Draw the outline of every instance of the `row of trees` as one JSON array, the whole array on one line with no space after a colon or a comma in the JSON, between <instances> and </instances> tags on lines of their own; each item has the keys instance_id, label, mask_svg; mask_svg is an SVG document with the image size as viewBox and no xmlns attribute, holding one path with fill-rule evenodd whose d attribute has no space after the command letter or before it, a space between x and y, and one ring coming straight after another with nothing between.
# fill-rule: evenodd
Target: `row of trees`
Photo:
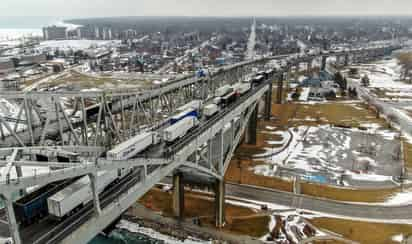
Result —
<instances>
[{"instance_id":1,"label":"row of trees","mask_svg":"<svg viewBox=\"0 0 412 244\"><path fill-rule=\"evenodd\" d=\"M335 82L339 85L342 90L347 90L347 83L348 83L346 78L339 72L337 72L336 74L335 72L334 78L333 78Z\"/></svg>"}]
</instances>

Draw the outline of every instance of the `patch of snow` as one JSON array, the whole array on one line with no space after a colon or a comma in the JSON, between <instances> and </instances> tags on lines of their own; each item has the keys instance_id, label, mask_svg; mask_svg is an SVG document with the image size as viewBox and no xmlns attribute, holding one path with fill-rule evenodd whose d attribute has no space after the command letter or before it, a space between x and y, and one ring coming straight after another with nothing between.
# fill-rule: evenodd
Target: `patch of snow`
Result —
<instances>
[{"instance_id":1,"label":"patch of snow","mask_svg":"<svg viewBox=\"0 0 412 244\"><path fill-rule=\"evenodd\" d=\"M124 229L131 232L144 234L150 237L158 240L162 240L166 243L171 244L197 244L201 243L206 244L212 244L212 242L210 241L205 241L197 240L194 238L190 238L183 241L177 239L173 237L162 234L152 229L139 226L139 225L122 219L116 227L122 229Z\"/></svg>"}]
</instances>

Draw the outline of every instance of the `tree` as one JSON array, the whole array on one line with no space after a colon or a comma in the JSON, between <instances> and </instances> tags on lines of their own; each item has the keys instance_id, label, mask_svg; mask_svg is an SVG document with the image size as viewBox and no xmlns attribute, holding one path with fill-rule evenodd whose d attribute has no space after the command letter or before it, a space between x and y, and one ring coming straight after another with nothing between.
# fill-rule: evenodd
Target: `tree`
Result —
<instances>
[{"instance_id":1,"label":"tree","mask_svg":"<svg viewBox=\"0 0 412 244\"><path fill-rule=\"evenodd\" d=\"M325 98L329 100L333 100L336 99L336 93L332 90L330 91L325 94Z\"/></svg>"},{"instance_id":2,"label":"tree","mask_svg":"<svg viewBox=\"0 0 412 244\"><path fill-rule=\"evenodd\" d=\"M398 63L401 67L402 70L400 78L404 80L409 78L409 82L412 83L412 78L411 74L412 68L412 52L404 52L406 53L402 53L398 54L397 59L398 59Z\"/></svg>"},{"instance_id":3,"label":"tree","mask_svg":"<svg viewBox=\"0 0 412 244\"><path fill-rule=\"evenodd\" d=\"M335 82L339 85L341 89L346 90L347 88L347 81L345 77L339 72L337 72L336 74L335 72L334 78L333 78Z\"/></svg>"},{"instance_id":4,"label":"tree","mask_svg":"<svg viewBox=\"0 0 412 244\"><path fill-rule=\"evenodd\" d=\"M361 82L362 86L367 87L370 85L370 80L368 76L366 75L364 75L361 80Z\"/></svg>"}]
</instances>

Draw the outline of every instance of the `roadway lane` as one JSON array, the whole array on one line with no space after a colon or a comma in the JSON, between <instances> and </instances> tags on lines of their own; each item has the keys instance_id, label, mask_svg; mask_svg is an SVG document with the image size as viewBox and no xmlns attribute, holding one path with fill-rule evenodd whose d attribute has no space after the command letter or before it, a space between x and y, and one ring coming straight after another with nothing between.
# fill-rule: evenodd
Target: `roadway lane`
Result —
<instances>
[{"instance_id":1,"label":"roadway lane","mask_svg":"<svg viewBox=\"0 0 412 244\"><path fill-rule=\"evenodd\" d=\"M375 204L368 204L343 202L290 193L267 188L252 186L227 183L226 186L226 192L227 196L253 200L263 202L311 211L329 216L334 216L347 219L352 219L374 222L399 223L412 223L412 205L396 206L387 206Z\"/></svg>"}]
</instances>

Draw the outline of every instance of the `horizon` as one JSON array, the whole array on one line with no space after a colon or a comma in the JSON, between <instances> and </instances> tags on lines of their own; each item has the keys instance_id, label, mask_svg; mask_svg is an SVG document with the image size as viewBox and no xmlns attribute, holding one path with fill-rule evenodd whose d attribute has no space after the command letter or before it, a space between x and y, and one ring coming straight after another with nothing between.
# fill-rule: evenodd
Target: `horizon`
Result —
<instances>
[{"instance_id":1,"label":"horizon","mask_svg":"<svg viewBox=\"0 0 412 244\"><path fill-rule=\"evenodd\" d=\"M398 0L395 5L393 1L385 0L314 0L310 1L292 0L287 1L279 0L261 0L253 2L245 1L226 0L222 1L214 0L203 1L199 0L181 0L177 1L151 0L142 0L138 1L126 0L107 0L103 3L99 0L90 0L86 2L79 0L66 1L58 0L3 0L0 10L0 15L4 16L24 16L28 11L33 16L44 16L68 18L90 18L112 16L120 17L125 16L198 16L212 17L216 16L229 17L238 17L259 16L263 17L276 16L280 17L313 16L410 16L411 14L409 10L412 9L412 2L405 0Z\"/></svg>"}]
</instances>

